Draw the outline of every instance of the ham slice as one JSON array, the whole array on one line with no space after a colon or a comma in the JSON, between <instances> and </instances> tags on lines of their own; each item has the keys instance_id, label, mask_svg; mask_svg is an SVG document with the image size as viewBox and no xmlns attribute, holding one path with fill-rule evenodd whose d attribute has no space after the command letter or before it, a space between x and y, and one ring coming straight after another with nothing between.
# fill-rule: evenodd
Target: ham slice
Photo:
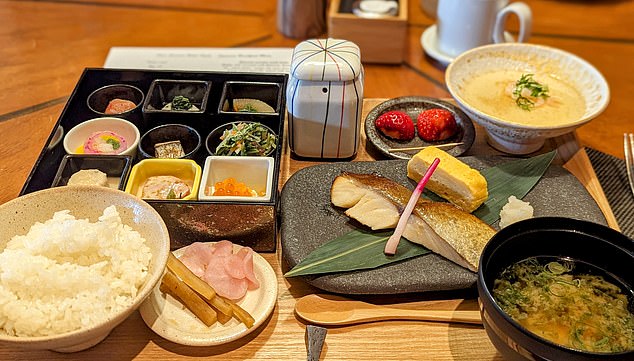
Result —
<instances>
[{"instance_id":1,"label":"ham slice","mask_svg":"<svg viewBox=\"0 0 634 361\"><path fill-rule=\"evenodd\" d=\"M253 250L248 247L241 248L237 253L233 254L233 244L229 241L223 240L211 246L207 244L197 242L187 246L183 254L180 259L195 274L213 287L219 295L234 300L242 299L248 290L253 290L259 288L259 283L253 269Z\"/></svg>"}]
</instances>

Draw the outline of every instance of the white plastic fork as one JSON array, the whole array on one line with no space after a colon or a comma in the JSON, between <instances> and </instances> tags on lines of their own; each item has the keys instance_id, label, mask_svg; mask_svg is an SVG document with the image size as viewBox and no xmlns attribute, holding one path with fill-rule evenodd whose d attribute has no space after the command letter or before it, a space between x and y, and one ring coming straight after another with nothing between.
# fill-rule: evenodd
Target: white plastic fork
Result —
<instances>
[{"instance_id":1,"label":"white plastic fork","mask_svg":"<svg viewBox=\"0 0 634 361\"><path fill-rule=\"evenodd\" d=\"M625 160L628 179L631 190L634 196L634 134L630 133L624 133L624 146Z\"/></svg>"}]
</instances>

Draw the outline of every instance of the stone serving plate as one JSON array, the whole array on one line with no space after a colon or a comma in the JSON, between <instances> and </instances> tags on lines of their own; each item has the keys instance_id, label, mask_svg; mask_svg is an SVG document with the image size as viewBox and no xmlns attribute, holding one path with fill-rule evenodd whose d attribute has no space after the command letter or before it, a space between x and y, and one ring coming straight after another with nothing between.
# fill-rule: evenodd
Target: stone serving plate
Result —
<instances>
[{"instance_id":1,"label":"stone serving plate","mask_svg":"<svg viewBox=\"0 0 634 361\"><path fill-rule=\"evenodd\" d=\"M379 151L388 157L399 159L409 159L420 150L404 151L391 151L389 149L427 146L432 145L439 146L448 153L454 156L459 156L467 152L473 143L475 136L475 132L473 124L470 118L458 107L448 102L433 98L417 96L409 96L390 99L381 103L373 108L366 117L364 126L366 135L369 142L376 146ZM382 134L375 126L375 121L380 115L389 111L401 111L407 113L416 125L418 116L423 110L438 108L446 109L454 115L458 128L457 134L445 140L437 142L428 142L423 140L419 137L417 131L414 138L410 141L401 141L389 138ZM447 147L442 147L443 144L454 143L458 143L462 141L462 145Z\"/></svg>"},{"instance_id":2,"label":"stone serving plate","mask_svg":"<svg viewBox=\"0 0 634 361\"><path fill-rule=\"evenodd\" d=\"M374 172L414 189L415 183L406 177L407 160L386 160L388 161L333 163L309 167L296 172L286 183L281 194L281 238L282 254L286 263L282 271L287 272L320 245L363 225L346 216L343 209L335 207L330 203L330 188L333 180L342 170L360 173ZM304 276L305 281L311 285L326 291L343 294L362 295L461 290L476 286L477 275L435 254L428 254L415 258L370 270L330 274L319 276ZM560 166L551 165L540 181L524 199L534 207L536 216L559 216L591 221L605 225L605 218L596 203L573 175ZM504 157L463 157L463 161L477 169L484 169L513 159Z\"/></svg>"}]
</instances>

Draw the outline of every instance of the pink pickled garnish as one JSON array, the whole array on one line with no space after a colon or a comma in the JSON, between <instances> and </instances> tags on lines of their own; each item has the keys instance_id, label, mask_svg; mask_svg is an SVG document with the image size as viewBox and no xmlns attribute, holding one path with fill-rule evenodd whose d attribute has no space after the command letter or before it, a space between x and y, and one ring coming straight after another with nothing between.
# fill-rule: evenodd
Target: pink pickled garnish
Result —
<instances>
[{"instance_id":1,"label":"pink pickled garnish","mask_svg":"<svg viewBox=\"0 0 634 361\"><path fill-rule=\"evenodd\" d=\"M403 212L400 217L393 235L388 240L384 249L384 253L388 255L394 255L395 253L408 220L426 184L439 164L440 160L439 158L435 158L435 159L425 173L417 185L410 198Z\"/></svg>"},{"instance_id":2,"label":"pink pickled garnish","mask_svg":"<svg viewBox=\"0 0 634 361\"><path fill-rule=\"evenodd\" d=\"M117 133L110 131L97 131L99 132L92 133L84 143L83 148L85 154L119 154L128 148L126 139Z\"/></svg>"}]
</instances>

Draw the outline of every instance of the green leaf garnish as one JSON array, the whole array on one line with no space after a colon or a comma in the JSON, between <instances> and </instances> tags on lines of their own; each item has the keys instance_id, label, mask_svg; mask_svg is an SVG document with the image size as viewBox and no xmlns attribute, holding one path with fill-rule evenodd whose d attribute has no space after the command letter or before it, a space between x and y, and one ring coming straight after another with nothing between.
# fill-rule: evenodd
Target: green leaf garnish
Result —
<instances>
[{"instance_id":1,"label":"green leaf garnish","mask_svg":"<svg viewBox=\"0 0 634 361\"><path fill-rule=\"evenodd\" d=\"M523 95L523 90L527 88L530 92L530 96L534 98L541 98L545 99L549 97L549 90L547 85L543 85L533 79L534 74L522 74L521 78L515 83L515 87L513 91L513 95L515 98L517 105L524 110L530 111L535 105L534 101L528 98Z\"/></svg>"},{"instance_id":2,"label":"green leaf garnish","mask_svg":"<svg viewBox=\"0 0 634 361\"><path fill-rule=\"evenodd\" d=\"M117 150L120 146L120 142L117 140L112 138L108 138L106 141L106 143L110 144L112 146L113 150Z\"/></svg>"},{"instance_id":3,"label":"green leaf garnish","mask_svg":"<svg viewBox=\"0 0 634 361\"><path fill-rule=\"evenodd\" d=\"M498 220L500 211L504 205L508 202L508 197L515 195L518 199L522 199L537 183L551 163L556 154L555 149L551 152L529 158L509 162L483 170L481 173L487 181L489 197L473 214L488 224L492 224Z\"/></svg>"},{"instance_id":4,"label":"green leaf garnish","mask_svg":"<svg viewBox=\"0 0 634 361\"><path fill-rule=\"evenodd\" d=\"M246 104L245 106L239 109L238 108L238 112L258 112L258 111L254 106L250 104Z\"/></svg>"},{"instance_id":5,"label":"green leaf garnish","mask_svg":"<svg viewBox=\"0 0 634 361\"><path fill-rule=\"evenodd\" d=\"M177 199L180 197L177 197L177 196L173 189L170 189L166 197L166 199Z\"/></svg>"},{"instance_id":6,"label":"green leaf garnish","mask_svg":"<svg viewBox=\"0 0 634 361\"><path fill-rule=\"evenodd\" d=\"M286 277L314 274L319 274L357 270L370 269L429 253L430 251L420 245L407 241L400 242L395 256L386 256L383 251L386 243L393 232L392 230L379 232L355 229L322 245L313 251L307 257L285 274Z\"/></svg>"},{"instance_id":7,"label":"green leaf garnish","mask_svg":"<svg viewBox=\"0 0 634 361\"><path fill-rule=\"evenodd\" d=\"M172 109L175 110L189 110L192 106L191 101L186 97L179 95L178 95L173 98L172 103Z\"/></svg>"}]
</instances>

